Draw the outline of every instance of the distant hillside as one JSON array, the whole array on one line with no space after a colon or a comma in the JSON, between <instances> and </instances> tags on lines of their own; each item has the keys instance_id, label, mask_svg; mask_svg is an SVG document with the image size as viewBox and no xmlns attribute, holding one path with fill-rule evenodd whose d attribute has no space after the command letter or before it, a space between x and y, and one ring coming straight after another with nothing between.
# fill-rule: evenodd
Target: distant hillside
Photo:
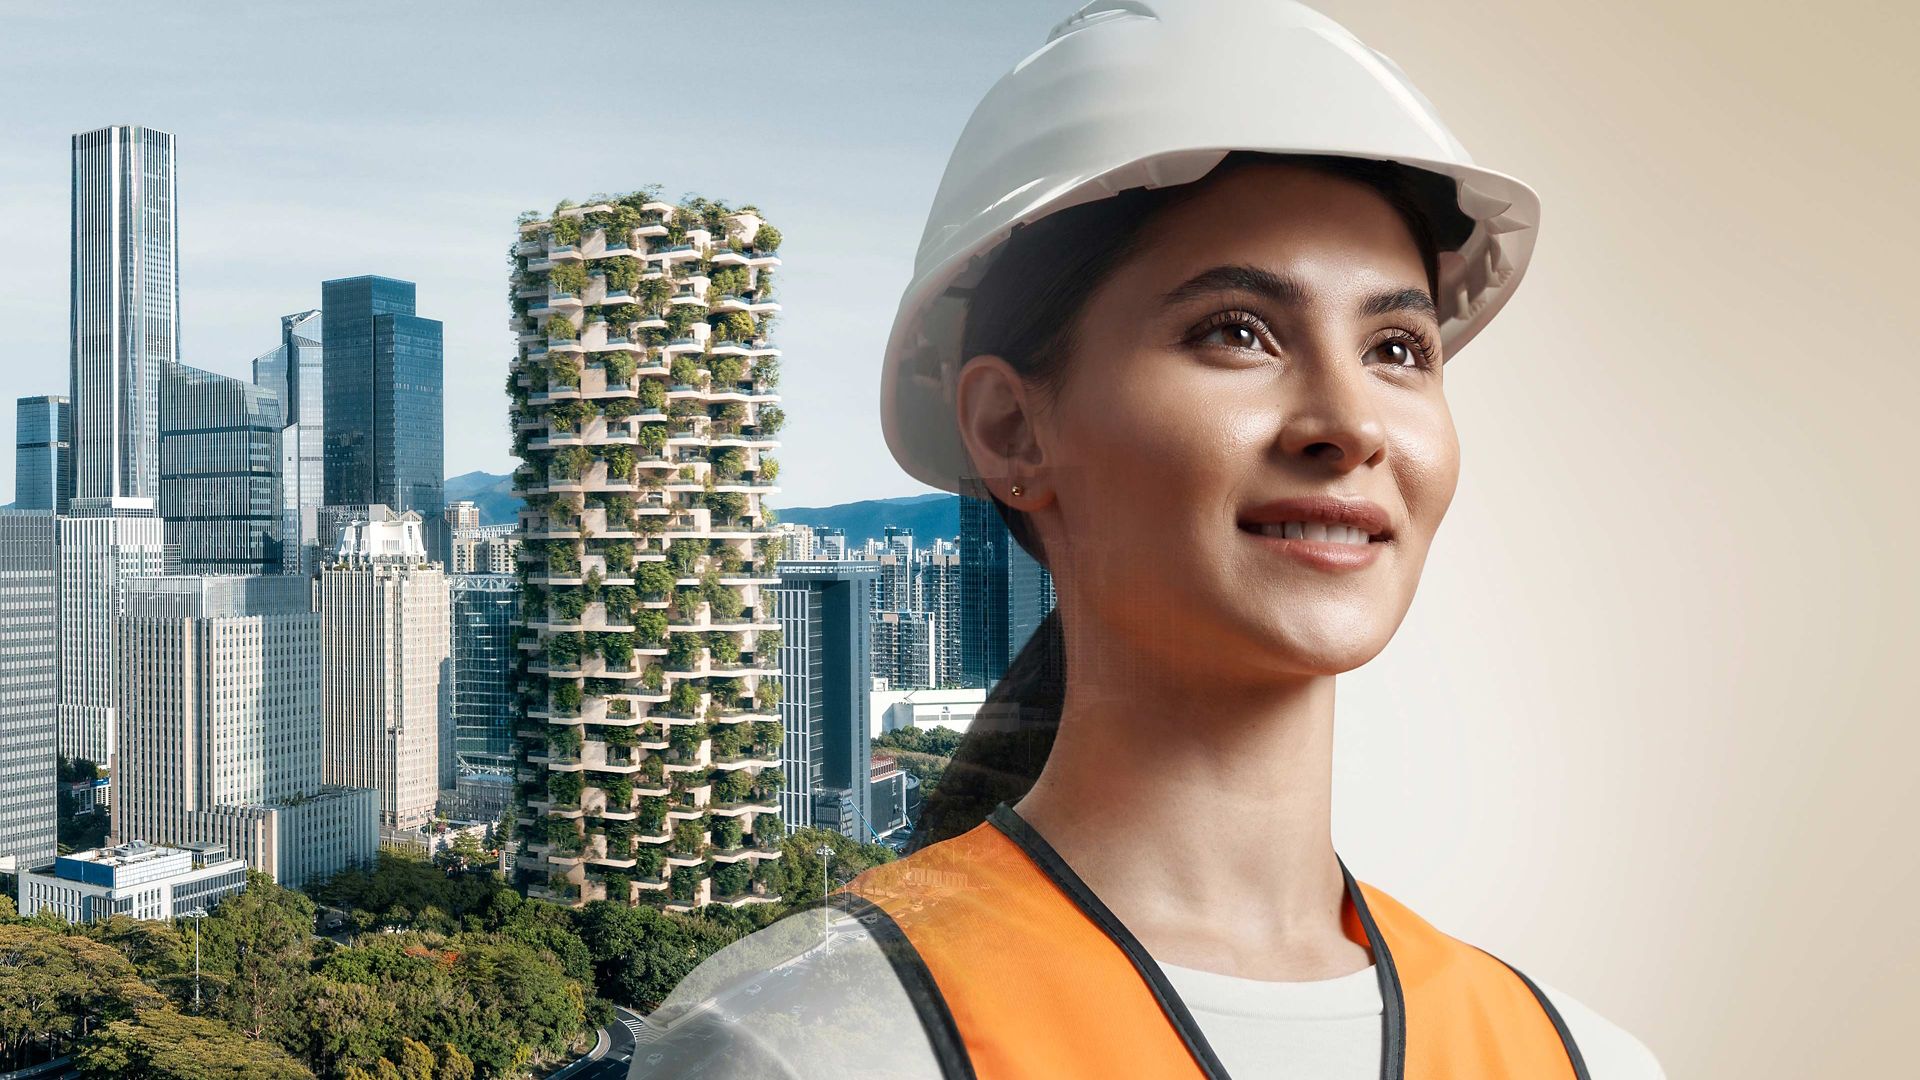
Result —
<instances>
[{"instance_id":1,"label":"distant hillside","mask_svg":"<svg viewBox=\"0 0 1920 1080\"><path fill-rule=\"evenodd\" d=\"M956 539L959 533L959 497L942 491L916 496L859 501L823 507L786 507L775 504L774 508L781 522L841 528L849 548L859 547L869 538L882 539L885 526L892 525L910 530L914 535L916 547L929 546L934 539Z\"/></svg>"},{"instance_id":2,"label":"distant hillside","mask_svg":"<svg viewBox=\"0 0 1920 1080\"><path fill-rule=\"evenodd\" d=\"M915 496L858 501L821 507L788 507L772 503L779 521L842 529L849 547L859 547L868 539L882 539L887 524L912 530L917 546L926 546L938 538L954 539L959 535L959 497L942 491ZM446 501L469 500L479 504L482 524L509 524L515 522L522 502L511 490L511 476L475 471L445 480Z\"/></svg>"},{"instance_id":3,"label":"distant hillside","mask_svg":"<svg viewBox=\"0 0 1920 1080\"><path fill-rule=\"evenodd\" d=\"M474 501L479 506L482 524L511 524L517 521L521 500L512 492L511 476L475 471L446 479L444 489L446 502L465 500Z\"/></svg>"}]
</instances>

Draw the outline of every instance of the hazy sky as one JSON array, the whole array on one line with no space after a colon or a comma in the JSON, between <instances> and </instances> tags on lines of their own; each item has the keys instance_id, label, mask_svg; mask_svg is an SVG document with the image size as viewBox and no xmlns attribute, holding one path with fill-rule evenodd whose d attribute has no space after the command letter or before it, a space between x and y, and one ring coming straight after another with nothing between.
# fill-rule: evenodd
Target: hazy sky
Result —
<instances>
[{"instance_id":1,"label":"hazy sky","mask_svg":"<svg viewBox=\"0 0 1920 1080\"><path fill-rule=\"evenodd\" d=\"M778 507L931 491L899 470L884 447L877 412L879 356L946 156L978 97L1079 0L630 3L544 7L519 3L350 3L32 4L3 0L0 42L0 242L11 255L0 263L2 490L10 491L14 396L67 392L70 134L119 122L170 130L178 142L183 362L246 378L251 358L276 344L279 315L318 306L321 280L373 272L418 282L418 313L446 323L446 470L510 470L503 383L510 356L505 252L519 211L658 182L670 198L689 192L759 207L784 233L779 343L787 416Z\"/></svg>"}]
</instances>

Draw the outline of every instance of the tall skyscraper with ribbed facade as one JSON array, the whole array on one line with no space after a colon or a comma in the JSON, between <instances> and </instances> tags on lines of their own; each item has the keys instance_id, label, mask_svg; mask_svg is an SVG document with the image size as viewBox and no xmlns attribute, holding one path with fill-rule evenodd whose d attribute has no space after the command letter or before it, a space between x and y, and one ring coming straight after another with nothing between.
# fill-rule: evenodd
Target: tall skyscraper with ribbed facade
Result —
<instances>
[{"instance_id":1,"label":"tall skyscraper with ribbed facade","mask_svg":"<svg viewBox=\"0 0 1920 1080\"><path fill-rule=\"evenodd\" d=\"M429 556L445 563L443 408L444 380L443 325L415 314L415 285L411 282L371 275L322 282L324 505L383 504L398 512L416 511L424 522Z\"/></svg>"},{"instance_id":2,"label":"tall skyscraper with ribbed facade","mask_svg":"<svg viewBox=\"0 0 1920 1080\"><path fill-rule=\"evenodd\" d=\"M323 775L330 784L379 791L382 829L414 831L432 822L441 790L443 708L450 707L449 588L442 566L428 559L420 514L409 510L376 520L358 519L347 526L338 548L321 569L320 580L324 734Z\"/></svg>"},{"instance_id":3,"label":"tall skyscraper with ribbed facade","mask_svg":"<svg viewBox=\"0 0 1920 1080\"><path fill-rule=\"evenodd\" d=\"M14 509L48 510L63 514L72 495L71 414L68 399L57 394L17 398L16 412Z\"/></svg>"},{"instance_id":4,"label":"tall skyscraper with ribbed facade","mask_svg":"<svg viewBox=\"0 0 1920 1080\"><path fill-rule=\"evenodd\" d=\"M321 548L317 515L324 503L324 384L321 310L315 309L282 316L279 346L253 359L253 383L271 391L279 402L282 425L279 450L281 484L280 529L283 557L282 573L311 575L317 567Z\"/></svg>"},{"instance_id":5,"label":"tall skyscraper with ribbed facade","mask_svg":"<svg viewBox=\"0 0 1920 1080\"><path fill-rule=\"evenodd\" d=\"M378 836L375 792L327 786L322 776L319 616L313 610L311 582L302 577L275 576L165 576L129 581L119 630L124 663L119 666L122 735L112 803L115 842L143 841L163 845L218 844L289 888L374 859Z\"/></svg>"},{"instance_id":6,"label":"tall skyscraper with ribbed facade","mask_svg":"<svg viewBox=\"0 0 1920 1080\"><path fill-rule=\"evenodd\" d=\"M179 360L178 231L174 136L168 133L135 125L116 125L72 136L71 359L69 402L73 412L74 494L79 498L158 497L158 404L162 371Z\"/></svg>"},{"instance_id":7,"label":"tall skyscraper with ribbed facade","mask_svg":"<svg viewBox=\"0 0 1920 1080\"><path fill-rule=\"evenodd\" d=\"M168 543L178 549L180 571L187 574L277 574L282 571L281 422L279 397L270 389L180 363L166 368L161 379L159 505Z\"/></svg>"},{"instance_id":8,"label":"tall skyscraper with ribbed facade","mask_svg":"<svg viewBox=\"0 0 1920 1080\"><path fill-rule=\"evenodd\" d=\"M531 894L573 904L598 899L692 909L709 902L744 904L775 899L769 868L786 833L779 809L778 627L765 589L777 583L778 538L763 496L775 491L778 351L766 338L779 233L754 211L695 198L676 205L642 193L524 217L512 249L513 329L520 341L509 385L524 539L517 563L525 585L524 617L522 835L517 879Z\"/></svg>"},{"instance_id":9,"label":"tall skyscraper with ribbed facade","mask_svg":"<svg viewBox=\"0 0 1920 1080\"><path fill-rule=\"evenodd\" d=\"M50 510L0 509L0 871L17 872L51 860L56 853L57 661L55 518Z\"/></svg>"}]
</instances>

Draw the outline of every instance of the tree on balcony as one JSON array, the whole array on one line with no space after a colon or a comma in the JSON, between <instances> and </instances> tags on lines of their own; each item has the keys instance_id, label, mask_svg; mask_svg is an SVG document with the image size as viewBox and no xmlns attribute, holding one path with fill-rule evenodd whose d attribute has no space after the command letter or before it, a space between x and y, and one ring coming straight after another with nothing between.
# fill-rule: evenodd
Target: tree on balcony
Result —
<instances>
[{"instance_id":1,"label":"tree on balcony","mask_svg":"<svg viewBox=\"0 0 1920 1080\"><path fill-rule=\"evenodd\" d=\"M577 715L581 704L582 692L580 684L575 680L551 680L551 710L555 715L566 716Z\"/></svg>"},{"instance_id":2,"label":"tree on balcony","mask_svg":"<svg viewBox=\"0 0 1920 1080\"><path fill-rule=\"evenodd\" d=\"M596 774L597 785L606 793L607 807L623 812L631 805L633 792L632 780L624 776L607 777Z\"/></svg>"},{"instance_id":3,"label":"tree on balcony","mask_svg":"<svg viewBox=\"0 0 1920 1080\"><path fill-rule=\"evenodd\" d=\"M664 861L664 852L656 845L646 845L640 847L634 854L637 863L632 872L637 876L649 880L658 880Z\"/></svg>"},{"instance_id":4,"label":"tree on balcony","mask_svg":"<svg viewBox=\"0 0 1920 1080\"><path fill-rule=\"evenodd\" d=\"M630 255L601 261L596 264L604 270L608 292L630 292L639 286L642 271L640 263Z\"/></svg>"},{"instance_id":5,"label":"tree on balcony","mask_svg":"<svg viewBox=\"0 0 1920 1080\"><path fill-rule=\"evenodd\" d=\"M666 797L655 795L643 797L635 808L637 824L641 831L649 835L658 835L668 813L669 805Z\"/></svg>"},{"instance_id":6,"label":"tree on balcony","mask_svg":"<svg viewBox=\"0 0 1920 1080\"><path fill-rule=\"evenodd\" d=\"M762 813L755 816L753 826L754 846L758 848L779 849L786 836L785 829L781 816L777 813ZM771 865L769 862L761 865Z\"/></svg>"},{"instance_id":7,"label":"tree on balcony","mask_svg":"<svg viewBox=\"0 0 1920 1080\"><path fill-rule=\"evenodd\" d=\"M784 773L779 767L767 767L757 772L751 781L749 795L755 802L771 802L775 800L784 782Z\"/></svg>"},{"instance_id":8,"label":"tree on balcony","mask_svg":"<svg viewBox=\"0 0 1920 1080\"><path fill-rule=\"evenodd\" d=\"M670 366L670 377L674 385L701 386L700 369L696 360L687 354L682 353L675 356Z\"/></svg>"},{"instance_id":9,"label":"tree on balcony","mask_svg":"<svg viewBox=\"0 0 1920 1080\"><path fill-rule=\"evenodd\" d=\"M584 635L578 632L557 633L548 639L545 650L549 666L558 669L570 669L578 666L584 645L583 639Z\"/></svg>"},{"instance_id":10,"label":"tree on balcony","mask_svg":"<svg viewBox=\"0 0 1920 1080\"><path fill-rule=\"evenodd\" d=\"M552 772L548 778L548 792L551 802L558 806L578 806L583 786L581 774L574 772Z\"/></svg>"},{"instance_id":11,"label":"tree on balcony","mask_svg":"<svg viewBox=\"0 0 1920 1080\"><path fill-rule=\"evenodd\" d=\"M632 481L637 459L633 448L622 445L616 445L605 448L605 457L608 467L607 473L609 480L626 483Z\"/></svg>"},{"instance_id":12,"label":"tree on balcony","mask_svg":"<svg viewBox=\"0 0 1920 1080\"><path fill-rule=\"evenodd\" d=\"M581 223L579 217L569 216L561 216L557 208L549 226L554 244L562 246L573 246L578 244L581 234Z\"/></svg>"},{"instance_id":13,"label":"tree on balcony","mask_svg":"<svg viewBox=\"0 0 1920 1080\"><path fill-rule=\"evenodd\" d=\"M693 671L699 668L705 644L700 633L679 633L668 636L666 665L670 671Z\"/></svg>"},{"instance_id":14,"label":"tree on balcony","mask_svg":"<svg viewBox=\"0 0 1920 1080\"><path fill-rule=\"evenodd\" d=\"M547 740L549 756L557 760L567 760L577 758L581 750L582 738L578 729L570 726L559 726L548 729Z\"/></svg>"},{"instance_id":15,"label":"tree on balcony","mask_svg":"<svg viewBox=\"0 0 1920 1080\"><path fill-rule=\"evenodd\" d=\"M555 592L550 605L550 611L554 620L561 622L574 622L579 620L587 604L587 598L583 591L575 589L562 589Z\"/></svg>"},{"instance_id":16,"label":"tree on balcony","mask_svg":"<svg viewBox=\"0 0 1920 1080\"><path fill-rule=\"evenodd\" d=\"M744 829L737 818L727 817L720 817L715 819L710 835L713 847L725 851L731 851L740 848L744 835ZM716 784L716 799L718 796L718 785Z\"/></svg>"},{"instance_id":17,"label":"tree on balcony","mask_svg":"<svg viewBox=\"0 0 1920 1080\"><path fill-rule=\"evenodd\" d=\"M555 452L552 463L553 470L561 477L572 480L581 478L594 460L593 454L584 446L572 445Z\"/></svg>"},{"instance_id":18,"label":"tree on balcony","mask_svg":"<svg viewBox=\"0 0 1920 1080\"><path fill-rule=\"evenodd\" d=\"M708 738L708 726L703 722L691 724L679 724L671 725L668 738L671 749L677 754L690 756L696 753L701 743ZM697 688L690 683L681 683L676 687L687 687L694 690L697 704Z\"/></svg>"},{"instance_id":19,"label":"tree on balcony","mask_svg":"<svg viewBox=\"0 0 1920 1080\"><path fill-rule=\"evenodd\" d=\"M702 321L703 308L697 304L669 305L663 316L666 323L666 331L670 338L675 340L691 336L691 330L694 325Z\"/></svg>"},{"instance_id":20,"label":"tree on balcony","mask_svg":"<svg viewBox=\"0 0 1920 1080\"><path fill-rule=\"evenodd\" d=\"M755 321L751 315L742 311L728 311L709 317L713 340L726 341L749 342L753 340L755 333Z\"/></svg>"},{"instance_id":21,"label":"tree on balcony","mask_svg":"<svg viewBox=\"0 0 1920 1080\"><path fill-rule=\"evenodd\" d=\"M703 814L702 818L677 822L673 831L672 847L676 854L685 855L692 855L704 850L707 836L707 828Z\"/></svg>"},{"instance_id":22,"label":"tree on balcony","mask_svg":"<svg viewBox=\"0 0 1920 1080\"><path fill-rule=\"evenodd\" d=\"M559 432L570 432L579 430L598 415L598 408L590 401L583 399L573 399L554 404L547 410L546 419L551 428Z\"/></svg>"},{"instance_id":23,"label":"tree on balcony","mask_svg":"<svg viewBox=\"0 0 1920 1080\"><path fill-rule=\"evenodd\" d=\"M751 777L743 770L721 772L714 781L713 790L713 797L716 802L726 804L741 802L747 799L750 789ZM715 753L719 754L722 741L726 736L726 732L716 734L714 741ZM725 821L734 821L734 829L738 832L738 823L733 819L721 819ZM738 752L738 747L730 752L725 756L732 756ZM738 846L735 844L725 846Z\"/></svg>"},{"instance_id":24,"label":"tree on balcony","mask_svg":"<svg viewBox=\"0 0 1920 1080\"><path fill-rule=\"evenodd\" d=\"M707 634L709 651L715 665L721 667L731 667L738 662L740 655L739 643L734 634L727 631L714 631ZM730 683L733 696L738 696L738 679L714 681L716 694L720 691L720 682Z\"/></svg>"},{"instance_id":25,"label":"tree on balcony","mask_svg":"<svg viewBox=\"0 0 1920 1080\"><path fill-rule=\"evenodd\" d=\"M639 601L639 594L633 587L625 585L614 585L605 589L604 598L608 621L621 624L631 623ZM631 567L631 551L630 544L622 569L623 571ZM608 555L610 569L614 565L612 553Z\"/></svg>"},{"instance_id":26,"label":"tree on balcony","mask_svg":"<svg viewBox=\"0 0 1920 1080\"><path fill-rule=\"evenodd\" d=\"M776 480L779 474L779 460L763 453L759 458L756 471L756 481L763 483L770 483Z\"/></svg>"},{"instance_id":27,"label":"tree on balcony","mask_svg":"<svg viewBox=\"0 0 1920 1080\"><path fill-rule=\"evenodd\" d=\"M777 434L784 425L784 412L778 405L764 404L759 406L756 418L756 430L763 437L771 437Z\"/></svg>"},{"instance_id":28,"label":"tree on balcony","mask_svg":"<svg viewBox=\"0 0 1920 1080\"><path fill-rule=\"evenodd\" d=\"M632 620L636 628L634 635L640 647L658 647L667 636L669 621L666 613L656 609L645 609L638 612Z\"/></svg>"},{"instance_id":29,"label":"tree on balcony","mask_svg":"<svg viewBox=\"0 0 1920 1080\"><path fill-rule=\"evenodd\" d=\"M746 266L726 266L714 270L710 276L708 293L709 297L716 298L726 295L739 295L748 291L749 279Z\"/></svg>"},{"instance_id":30,"label":"tree on balcony","mask_svg":"<svg viewBox=\"0 0 1920 1080\"><path fill-rule=\"evenodd\" d=\"M754 712L771 712L776 709L781 698L781 683L776 680L762 677L757 684L755 692Z\"/></svg>"},{"instance_id":31,"label":"tree on balcony","mask_svg":"<svg viewBox=\"0 0 1920 1080\"><path fill-rule=\"evenodd\" d=\"M747 463L746 451L740 447L728 446L714 451L710 458L714 474L723 481L730 481L740 476Z\"/></svg>"},{"instance_id":32,"label":"tree on balcony","mask_svg":"<svg viewBox=\"0 0 1920 1080\"><path fill-rule=\"evenodd\" d=\"M761 356L753 360L749 371L757 390L771 389L779 385L780 366L778 356Z\"/></svg>"},{"instance_id":33,"label":"tree on balcony","mask_svg":"<svg viewBox=\"0 0 1920 1080\"><path fill-rule=\"evenodd\" d=\"M744 514L748 504L748 493L729 491L705 492L702 497L705 504L712 512L712 516L716 523L734 521Z\"/></svg>"},{"instance_id":34,"label":"tree on balcony","mask_svg":"<svg viewBox=\"0 0 1920 1080\"><path fill-rule=\"evenodd\" d=\"M699 867L678 866L674 868L670 881L669 892L673 900L684 902L690 902L696 898L698 883L704 875Z\"/></svg>"},{"instance_id":35,"label":"tree on balcony","mask_svg":"<svg viewBox=\"0 0 1920 1080\"><path fill-rule=\"evenodd\" d=\"M632 668L634 647L631 635L625 632L607 632L597 634L599 652L609 670L626 671Z\"/></svg>"},{"instance_id":36,"label":"tree on balcony","mask_svg":"<svg viewBox=\"0 0 1920 1080\"><path fill-rule=\"evenodd\" d=\"M610 748L630 748L635 746L639 740L636 729L625 727L606 727L598 729L598 737ZM625 699L609 702L609 715L615 714L613 706L630 706Z\"/></svg>"},{"instance_id":37,"label":"tree on balcony","mask_svg":"<svg viewBox=\"0 0 1920 1080\"><path fill-rule=\"evenodd\" d=\"M609 386L616 387L628 385L637 368L637 362L632 353L621 351L601 353L601 361L605 369ZM630 404L623 399L623 404Z\"/></svg>"},{"instance_id":38,"label":"tree on balcony","mask_svg":"<svg viewBox=\"0 0 1920 1080\"><path fill-rule=\"evenodd\" d=\"M769 253L776 251L780 247L782 236L779 230L770 224L762 224L756 232L752 241L752 246L756 252Z\"/></svg>"},{"instance_id":39,"label":"tree on balcony","mask_svg":"<svg viewBox=\"0 0 1920 1080\"><path fill-rule=\"evenodd\" d=\"M664 685L664 667L658 663L649 663L642 673L641 681L644 688L653 693L658 693Z\"/></svg>"},{"instance_id":40,"label":"tree on balcony","mask_svg":"<svg viewBox=\"0 0 1920 1080\"><path fill-rule=\"evenodd\" d=\"M758 755L769 756L780 747L783 738L783 728L779 722L770 720L758 720L750 722L753 744Z\"/></svg>"},{"instance_id":41,"label":"tree on balcony","mask_svg":"<svg viewBox=\"0 0 1920 1080\"><path fill-rule=\"evenodd\" d=\"M675 621L684 623L692 621L698 617L701 605L705 599L703 591L697 586L679 586L672 590L669 613Z\"/></svg>"},{"instance_id":42,"label":"tree on balcony","mask_svg":"<svg viewBox=\"0 0 1920 1080\"><path fill-rule=\"evenodd\" d=\"M577 295L585 290L589 273L583 264L575 262L562 262L554 265L549 274L549 279L555 291Z\"/></svg>"}]
</instances>

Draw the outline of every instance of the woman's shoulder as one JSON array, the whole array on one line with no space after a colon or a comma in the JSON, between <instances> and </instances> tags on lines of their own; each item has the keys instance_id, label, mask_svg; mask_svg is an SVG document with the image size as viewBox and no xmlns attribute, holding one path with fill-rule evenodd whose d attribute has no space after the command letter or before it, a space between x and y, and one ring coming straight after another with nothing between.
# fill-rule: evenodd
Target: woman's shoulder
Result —
<instances>
[{"instance_id":1,"label":"woman's shoulder","mask_svg":"<svg viewBox=\"0 0 1920 1080\"><path fill-rule=\"evenodd\" d=\"M914 1005L880 945L860 922L835 907L791 914L722 948L697 966L647 1019L637 1041L631 1078L687 1077L702 1080L815 1080L939 1080L942 1074Z\"/></svg>"},{"instance_id":2,"label":"woman's shoulder","mask_svg":"<svg viewBox=\"0 0 1920 1080\"><path fill-rule=\"evenodd\" d=\"M1535 983L1561 1016L1580 1051L1591 1080L1665 1080L1664 1070L1648 1047L1632 1034L1570 995L1536 979Z\"/></svg>"}]
</instances>

